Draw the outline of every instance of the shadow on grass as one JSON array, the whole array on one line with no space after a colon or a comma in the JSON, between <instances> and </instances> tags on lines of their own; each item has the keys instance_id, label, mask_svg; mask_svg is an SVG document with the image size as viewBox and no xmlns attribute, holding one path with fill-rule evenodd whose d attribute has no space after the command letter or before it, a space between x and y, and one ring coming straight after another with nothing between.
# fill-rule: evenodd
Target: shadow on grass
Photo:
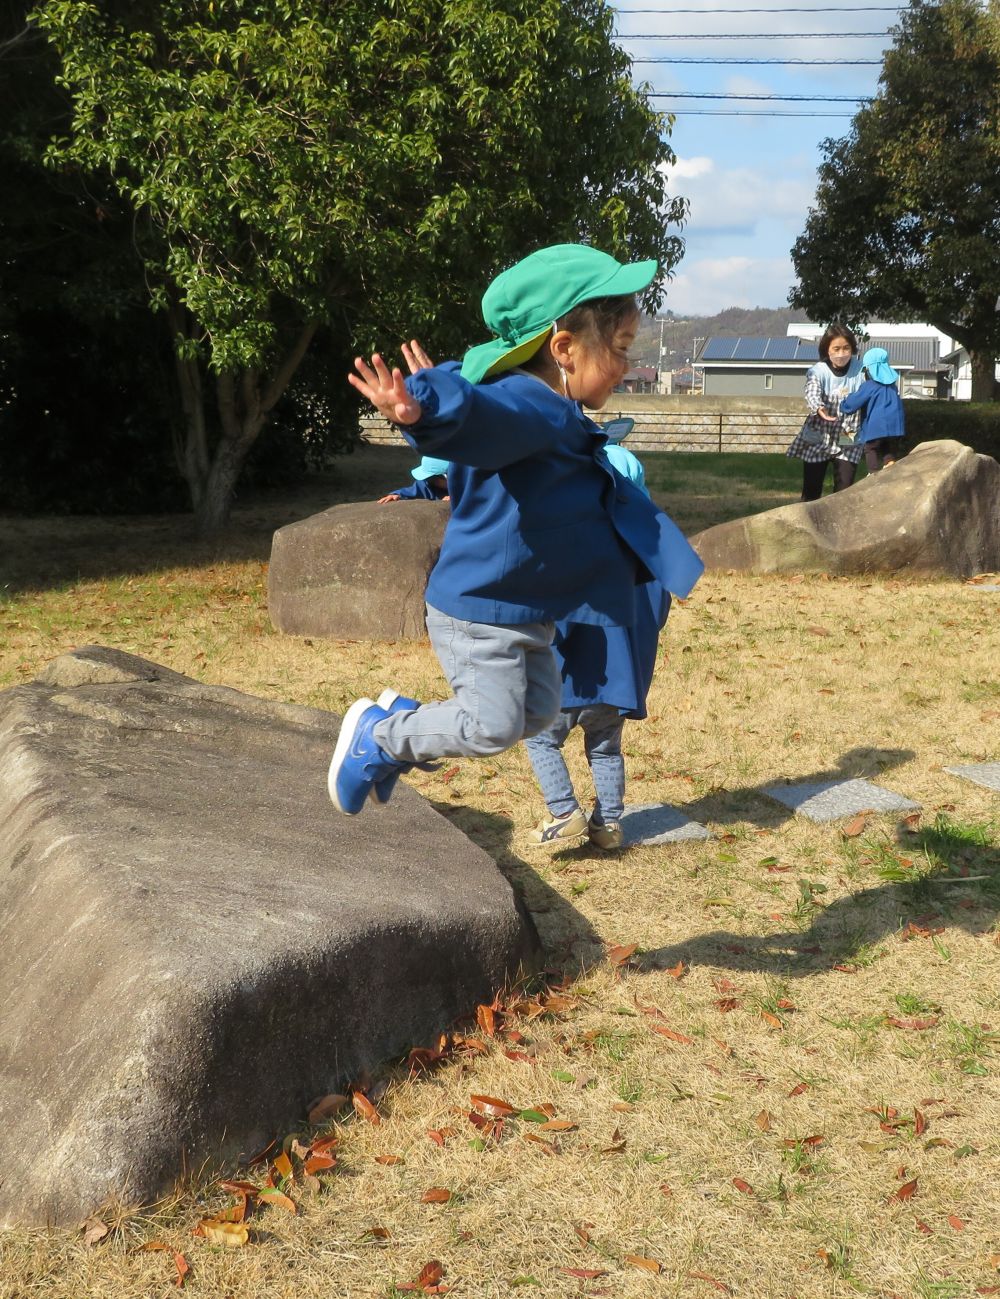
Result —
<instances>
[{"instance_id":1,"label":"shadow on grass","mask_svg":"<svg viewBox=\"0 0 1000 1299\"><path fill-rule=\"evenodd\" d=\"M563 978L578 978L600 958L604 950L604 940L585 917L560 893L549 885L538 872L536 865L521 858L511 848L514 824L509 817L455 804L447 804L431 800L432 806L488 854L511 885L520 904L529 915L539 935L548 972Z\"/></svg>"},{"instance_id":2,"label":"shadow on grass","mask_svg":"<svg viewBox=\"0 0 1000 1299\"><path fill-rule=\"evenodd\" d=\"M646 972L678 965L706 965L792 977L806 977L832 968L851 974L877 960L884 940L895 936L908 940L933 940L953 928L979 938L993 931L1000 913L1000 847L990 841L991 827L967 827L939 816L932 827L911 831L904 821L896 826L896 843L901 855L888 857L880 872L887 881L823 905L806 879L800 885L800 900L795 909L802 926L757 936L721 930L645 952L638 967ZM922 851L930 868L923 872L909 863Z\"/></svg>"}]
</instances>

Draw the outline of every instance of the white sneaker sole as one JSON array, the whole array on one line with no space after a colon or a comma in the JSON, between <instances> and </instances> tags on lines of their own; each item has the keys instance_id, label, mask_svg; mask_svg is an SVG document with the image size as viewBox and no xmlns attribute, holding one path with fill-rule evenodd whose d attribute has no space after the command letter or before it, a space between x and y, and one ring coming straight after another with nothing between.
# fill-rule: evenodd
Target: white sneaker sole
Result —
<instances>
[{"instance_id":1,"label":"white sneaker sole","mask_svg":"<svg viewBox=\"0 0 1000 1299\"><path fill-rule=\"evenodd\" d=\"M351 747L359 720L366 710L374 705L374 700L363 698L353 703L344 716L337 742L329 767L327 784L329 797L335 808L341 813L350 815L357 814L348 812L340 803L336 790L336 782L341 766Z\"/></svg>"}]
</instances>

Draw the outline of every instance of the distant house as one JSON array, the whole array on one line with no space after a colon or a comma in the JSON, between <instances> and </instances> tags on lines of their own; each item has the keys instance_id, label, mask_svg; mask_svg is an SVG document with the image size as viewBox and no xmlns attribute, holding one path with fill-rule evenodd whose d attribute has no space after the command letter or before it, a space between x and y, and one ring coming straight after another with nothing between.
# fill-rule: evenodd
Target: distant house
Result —
<instances>
[{"instance_id":1,"label":"distant house","mask_svg":"<svg viewBox=\"0 0 1000 1299\"><path fill-rule=\"evenodd\" d=\"M945 355L941 359L949 368L948 381L950 386L949 395L956 400L970 400L972 392L972 368L970 355L965 347L959 346ZM1000 364L995 366L994 375L995 381L1000 382Z\"/></svg>"},{"instance_id":2,"label":"distant house","mask_svg":"<svg viewBox=\"0 0 1000 1299\"><path fill-rule=\"evenodd\" d=\"M657 391L657 370L652 367L636 367L626 372L615 391L631 393L652 393Z\"/></svg>"},{"instance_id":3,"label":"distant house","mask_svg":"<svg viewBox=\"0 0 1000 1299\"><path fill-rule=\"evenodd\" d=\"M727 338L708 337L695 361L704 373L704 395L709 396L801 396L806 372L818 359L816 339L798 336ZM864 341L863 347L883 347L888 351L890 363L900 374L900 388L902 396L927 396L948 395L943 381L949 368L940 358L938 340L931 337L883 337L873 335Z\"/></svg>"},{"instance_id":4,"label":"distant house","mask_svg":"<svg viewBox=\"0 0 1000 1299\"><path fill-rule=\"evenodd\" d=\"M684 366L672 371L670 376L671 380L671 392L680 395L689 395L700 386L700 378L691 366Z\"/></svg>"}]
</instances>

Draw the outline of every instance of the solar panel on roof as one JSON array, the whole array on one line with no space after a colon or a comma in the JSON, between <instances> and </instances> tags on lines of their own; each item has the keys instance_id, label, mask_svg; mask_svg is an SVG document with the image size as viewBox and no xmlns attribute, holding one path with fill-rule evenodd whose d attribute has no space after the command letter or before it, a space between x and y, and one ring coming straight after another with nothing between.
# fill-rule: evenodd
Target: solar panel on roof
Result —
<instances>
[{"instance_id":1,"label":"solar panel on roof","mask_svg":"<svg viewBox=\"0 0 1000 1299\"><path fill-rule=\"evenodd\" d=\"M712 337L708 338L700 356L701 360L724 360L731 359L738 339L723 337Z\"/></svg>"},{"instance_id":2,"label":"solar panel on roof","mask_svg":"<svg viewBox=\"0 0 1000 1299\"><path fill-rule=\"evenodd\" d=\"M765 358L774 361L788 361L796 359L796 350L798 339L777 337L766 339Z\"/></svg>"}]
</instances>

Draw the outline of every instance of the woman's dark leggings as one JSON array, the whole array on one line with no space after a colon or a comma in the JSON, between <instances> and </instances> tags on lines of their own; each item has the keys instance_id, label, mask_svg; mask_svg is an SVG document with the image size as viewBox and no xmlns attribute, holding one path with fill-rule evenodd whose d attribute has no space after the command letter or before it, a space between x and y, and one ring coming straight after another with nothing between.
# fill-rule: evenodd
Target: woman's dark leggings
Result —
<instances>
[{"instance_id":1,"label":"woman's dark leggings","mask_svg":"<svg viewBox=\"0 0 1000 1299\"><path fill-rule=\"evenodd\" d=\"M822 495L827 469L832 463L834 471L834 491L840 491L852 485L855 478L857 465L846 460L838 458L837 459L803 463L803 484L801 500L805 502L819 499Z\"/></svg>"}]
</instances>

